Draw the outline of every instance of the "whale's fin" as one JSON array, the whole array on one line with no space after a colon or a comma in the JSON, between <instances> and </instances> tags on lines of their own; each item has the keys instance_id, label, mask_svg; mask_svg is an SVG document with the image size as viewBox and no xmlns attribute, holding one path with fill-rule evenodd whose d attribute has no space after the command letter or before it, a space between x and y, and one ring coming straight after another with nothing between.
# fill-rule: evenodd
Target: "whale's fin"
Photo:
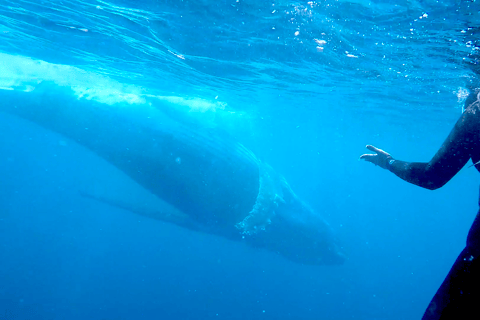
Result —
<instances>
[{"instance_id":1,"label":"whale's fin","mask_svg":"<svg viewBox=\"0 0 480 320\"><path fill-rule=\"evenodd\" d=\"M81 190L78 192L82 197L93 200L124 210L146 217L161 221L175 224L195 231L199 231L199 225L187 215L172 207L168 206L161 209L156 209L145 205L137 204L118 199L111 198Z\"/></svg>"}]
</instances>

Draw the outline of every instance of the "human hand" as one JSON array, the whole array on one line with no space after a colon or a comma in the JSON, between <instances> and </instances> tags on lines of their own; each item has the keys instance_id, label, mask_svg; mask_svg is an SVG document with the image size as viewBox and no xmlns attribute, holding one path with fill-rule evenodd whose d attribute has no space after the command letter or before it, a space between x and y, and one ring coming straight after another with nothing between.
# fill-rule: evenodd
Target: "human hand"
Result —
<instances>
[{"instance_id":1,"label":"human hand","mask_svg":"<svg viewBox=\"0 0 480 320\"><path fill-rule=\"evenodd\" d=\"M384 169L388 169L389 163L390 160L394 158L388 153L371 145L367 145L366 148L371 151L375 152L377 154L364 154L360 156L360 159L362 159L372 163L379 166Z\"/></svg>"}]
</instances>

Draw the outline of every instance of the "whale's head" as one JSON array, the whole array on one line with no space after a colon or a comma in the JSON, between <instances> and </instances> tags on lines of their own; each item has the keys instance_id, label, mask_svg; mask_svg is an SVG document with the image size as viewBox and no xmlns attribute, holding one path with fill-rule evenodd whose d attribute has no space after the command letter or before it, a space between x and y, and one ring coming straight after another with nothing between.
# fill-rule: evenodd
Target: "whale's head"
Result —
<instances>
[{"instance_id":1,"label":"whale's head","mask_svg":"<svg viewBox=\"0 0 480 320\"><path fill-rule=\"evenodd\" d=\"M275 239L276 243L270 243L274 250L286 258L295 262L308 265L339 265L344 263L346 259L346 255L343 247L330 226L319 214L315 212L309 207L302 203L300 205L290 206L286 205L285 208L279 208L269 231L271 240Z\"/></svg>"},{"instance_id":2,"label":"whale's head","mask_svg":"<svg viewBox=\"0 0 480 320\"><path fill-rule=\"evenodd\" d=\"M309 265L339 265L344 263L347 258L345 251L329 224L316 212L297 197L284 180L282 196L283 200L277 207L269 225L264 231L253 236L250 243L255 246L259 246L277 253L294 262Z\"/></svg>"}]
</instances>

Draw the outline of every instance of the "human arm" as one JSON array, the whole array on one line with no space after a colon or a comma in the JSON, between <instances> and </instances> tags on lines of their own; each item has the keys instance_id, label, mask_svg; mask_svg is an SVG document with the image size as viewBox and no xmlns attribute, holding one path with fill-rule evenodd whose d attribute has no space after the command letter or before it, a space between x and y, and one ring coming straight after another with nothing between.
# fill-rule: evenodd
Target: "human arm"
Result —
<instances>
[{"instance_id":1,"label":"human arm","mask_svg":"<svg viewBox=\"0 0 480 320\"><path fill-rule=\"evenodd\" d=\"M454 176L458 173L471 157L472 148L478 138L477 130L478 124L475 120L478 110L472 106L467 109L457 123L433 158L428 162L407 162L393 159L389 153L369 145L366 148L376 153L374 154L364 154L360 158L377 165L392 172L403 180L427 189L434 190L443 186Z\"/></svg>"}]
</instances>

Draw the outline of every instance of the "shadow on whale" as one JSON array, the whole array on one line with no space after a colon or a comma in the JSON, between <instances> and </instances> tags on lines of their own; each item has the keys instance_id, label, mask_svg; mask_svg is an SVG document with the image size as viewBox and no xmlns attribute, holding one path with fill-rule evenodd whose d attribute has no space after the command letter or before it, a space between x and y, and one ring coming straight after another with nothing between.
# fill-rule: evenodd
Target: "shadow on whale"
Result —
<instances>
[{"instance_id":1,"label":"shadow on whale","mask_svg":"<svg viewBox=\"0 0 480 320\"><path fill-rule=\"evenodd\" d=\"M87 148L120 170L145 189L175 209L170 211L157 210L143 211L133 204L123 203L118 199L108 199L90 194L83 195L146 216L200 232L213 234L275 252L295 262L314 265L332 265L344 263L344 253L328 223L300 199L292 190L285 179L236 140L209 127L182 120L182 115L164 111L171 110L171 99L143 94L127 95L115 90L110 92L108 102L101 94L102 90L87 90L83 87L47 76L37 77L28 76L29 70L23 69L21 73L10 65L0 66L3 75L0 81L0 111L18 116L64 136ZM12 57L12 61L23 61L23 68L30 63L31 67L49 69L53 68L67 79L67 73L78 69L34 61L27 58Z\"/></svg>"}]
</instances>

